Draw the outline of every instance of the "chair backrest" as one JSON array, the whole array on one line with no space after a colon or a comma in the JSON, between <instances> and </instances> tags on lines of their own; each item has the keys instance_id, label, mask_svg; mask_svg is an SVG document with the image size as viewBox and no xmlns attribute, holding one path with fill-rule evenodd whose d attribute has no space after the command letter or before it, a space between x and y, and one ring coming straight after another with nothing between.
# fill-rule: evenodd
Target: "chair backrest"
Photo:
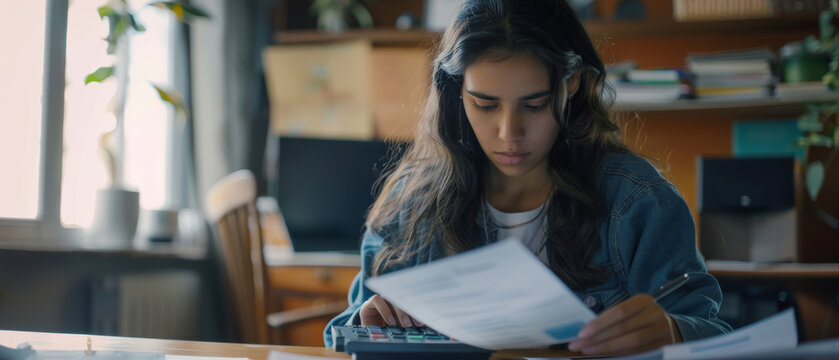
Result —
<instances>
[{"instance_id":1,"label":"chair backrest","mask_svg":"<svg viewBox=\"0 0 839 360\"><path fill-rule=\"evenodd\" d=\"M228 298L230 303L237 336L242 342L266 344L270 341L266 318L265 298L267 283L259 218L255 205L257 191L255 179L249 170L239 170L224 177L211 188L206 198L208 218L216 224L217 235L220 242L225 271Z\"/></svg>"}]
</instances>

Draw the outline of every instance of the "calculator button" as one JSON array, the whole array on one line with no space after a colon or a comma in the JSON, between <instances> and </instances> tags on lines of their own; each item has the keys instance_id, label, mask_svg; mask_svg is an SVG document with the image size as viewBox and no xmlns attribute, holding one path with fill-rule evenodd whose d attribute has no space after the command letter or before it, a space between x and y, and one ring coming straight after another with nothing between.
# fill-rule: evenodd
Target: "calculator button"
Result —
<instances>
[{"instance_id":1,"label":"calculator button","mask_svg":"<svg viewBox=\"0 0 839 360\"><path fill-rule=\"evenodd\" d=\"M407 338L408 342L409 341L421 342L424 341L424 337L421 335L408 335Z\"/></svg>"},{"instance_id":2,"label":"calculator button","mask_svg":"<svg viewBox=\"0 0 839 360\"><path fill-rule=\"evenodd\" d=\"M378 333L372 332L370 333L370 337L374 339L381 338L386 338L386 335L382 333Z\"/></svg>"},{"instance_id":3,"label":"calculator button","mask_svg":"<svg viewBox=\"0 0 839 360\"><path fill-rule=\"evenodd\" d=\"M421 332L425 335L440 335L436 331L430 328L420 328Z\"/></svg>"},{"instance_id":4,"label":"calculator button","mask_svg":"<svg viewBox=\"0 0 839 360\"><path fill-rule=\"evenodd\" d=\"M391 334L404 334L404 332L401 328L393 326L390 326L385 329Z\"/></svg>"},{"instance_id":5,"label":"calculator button","mask_svg":"<svg viewBox=\"0 0 839 360\"><path fill-rule=\"evenodd\" d=\"M421 335L420 331L416 328L408 327L410 328L405 328L405 333L408 335Z\"/></svg>"}]
</instances>

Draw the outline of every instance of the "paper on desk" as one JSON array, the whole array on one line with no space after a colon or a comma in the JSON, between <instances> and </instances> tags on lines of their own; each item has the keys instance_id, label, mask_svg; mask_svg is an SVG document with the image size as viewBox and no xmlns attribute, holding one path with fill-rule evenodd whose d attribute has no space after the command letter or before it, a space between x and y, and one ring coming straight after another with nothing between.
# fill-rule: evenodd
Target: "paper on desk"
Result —
<instances>
[{"instance_id":1,"label":"paper on desk","mask_svg":"<svg viewBox=\"0 0 839 360\"><path fill-rule=\"evenodd\" d=\"M611 358L615 360L682 360L686 359L697 360L726 359L822 359L821 355L830 354L836 356L829 351L839 350L839 342L834 343L829 342L796 348L797 340L797 329L793 310L789 309L782 312L737 330L731 333L700 340L666 346L656 350L630 356ZM531 360L546 360L549 358L527 358Z\"/></svg>"},{"instance_id":2,"label":"paper on desk","mask_svg":"<svg viewBox=\"0 0 839 360\"><path fill-rule=\"evenodd\" d=\"M435 330L468 344L488 349L531 348L566 342L576 338L579 328L595 317L594 313L580 301L574 293L517 240L506 240L426 264L368 279L367 287Z\"/></svg>"},{"instance_id":3,"label":"paper on desk","mask_svg":"<svg viewBox=\"0 0 839 360\"><path fill-rule=\"evenodd\" d=\"M737 330L731 333L710 338L681 344L667 346L663 348L664 359L686 359L728 357L745 354L795 348L798 341L796 324L793 309L789 309L782 312Z\"/></svg>"},{"instance_id":4,"label":"paper on desk","mask_svg":"<svg viewBox=\"0 0 839 360\"><path fill-rule=\"evenodd\" d=\"M731 333L700 340L666 346L653 351L624 357L614 358L616 360L682 360L686 359L699 360L743 358L756 359L764 359L782 351L786 353L792 358L797 344L797 329L792 308L737 330Z\"/></svg>"}]
</instances>

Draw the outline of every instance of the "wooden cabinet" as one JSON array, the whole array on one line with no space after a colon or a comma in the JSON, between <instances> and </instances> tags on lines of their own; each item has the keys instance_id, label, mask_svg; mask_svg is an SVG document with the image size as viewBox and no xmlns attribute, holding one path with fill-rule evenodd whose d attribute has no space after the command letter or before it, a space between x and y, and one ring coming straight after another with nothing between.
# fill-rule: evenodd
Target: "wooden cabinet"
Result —
<instances>
[{"instance_id":1,"label":"wooden cabinet","mask_svg":"<svg viewBox=\"0 0 839 360\"><path fill-rule=\"evenodd\" d=\"M331 303L337 301L346 301L348 290L352 281L359 270L359 266L307 265L293 265L268 265L269 298L268 311L273 312L305 308L313 305ZM329 318L322 318L289 325L273 333L273 342L277 344L307 346L323 346L322 333L328 322Z\"/></svg>"},{"instance_id":2,"label":"wooden cabinet","mask_svg":"<svg viewBox=\"0 0 839 360\"><path fill-rule=\"evenodd\" d=\"M718 277L721 283L778 286L786 287L793 295L798 306L799 326L802 327L804 338L800 341L811 341L839 337L839 313L834 311L839 291L839 264L797 264L793 263L767 264L731 262L721 261L717 262L711 261L708 265L709 272Z\"/></svg>"}]
</instances>

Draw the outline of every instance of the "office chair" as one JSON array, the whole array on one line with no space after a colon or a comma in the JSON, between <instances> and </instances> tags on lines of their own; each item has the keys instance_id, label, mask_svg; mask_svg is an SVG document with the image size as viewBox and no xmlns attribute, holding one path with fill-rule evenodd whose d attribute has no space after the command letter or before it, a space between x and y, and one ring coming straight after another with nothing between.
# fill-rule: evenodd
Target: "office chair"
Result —
<instances>
[{"instance_id":1,"label":"office chair","mask_svg":"<svg viewBox=\"0 0 839 360\"><path fill-rule=\"evenodd\" d=\"M206 198L208 218L215 223L216 234L220 242L228 300L229 304L232 308L234 331L239 340L248 343L268 344L272 342L273 328L281 331L288 325L312 319L332 317L343 311L347 305L345 301L341 303L329 303L268 314L266 310L269 299L267 272L263 254L263 238L258 212L256 206L257 190L255 178L249 170L239 170L224 177L211 188Z\"/></svg>"}]
</instances>

